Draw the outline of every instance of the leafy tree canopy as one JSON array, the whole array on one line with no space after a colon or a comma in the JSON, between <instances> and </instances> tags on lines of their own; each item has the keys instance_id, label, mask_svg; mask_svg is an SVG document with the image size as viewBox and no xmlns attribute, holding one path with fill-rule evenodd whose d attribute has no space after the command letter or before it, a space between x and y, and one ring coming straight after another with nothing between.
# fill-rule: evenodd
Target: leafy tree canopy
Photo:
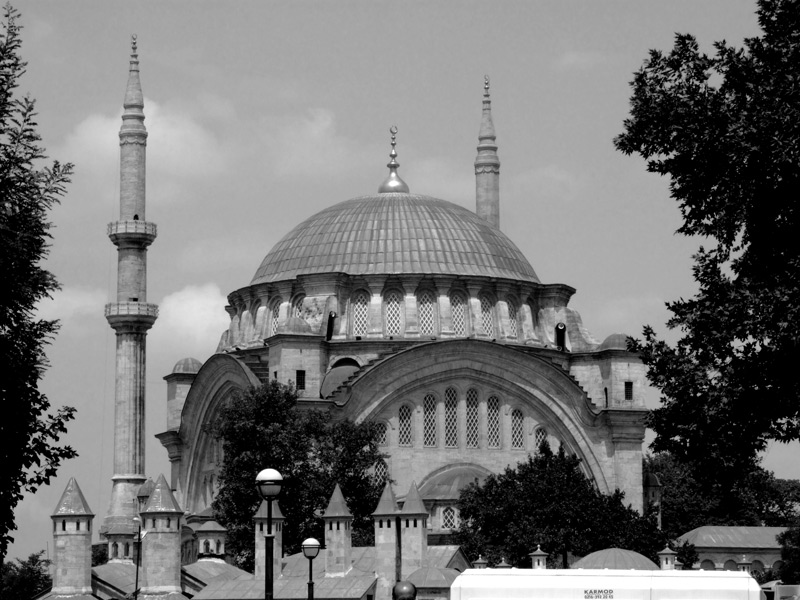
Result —
<instances>
[{"instance_id":1,"label":"leafy tree canopy","mask_svg":"<svg viewBox=\"0 0 800 600\"><path fill-rule=\"evenodd\" d=\"M281 511L286 519L283 531L283 543L285 552L297 552L302 540L311 536L323 539L320 515L325 509L337 482L353 515L353 545L372 544L374 534L370 514L376 508L384 482L373 475L375 465L383 456L379 450L377 425L371 422L356 424L349 421L333 421L327 412L298 409L296 390L272 380L263 386L232 395L208 431L222 441L224 458L219 477L219 491L212 505L216 520L229 529L227 546L237 557L238 564L249 571L253 569L254 515L261 502L255 488L255 476L264 468L275 468L284 476L284 485L278 499Z\"/></svg>"},{"instance_id":2,"label":"leafy tree canopy","mask_svg":"<svg viewBox=\"0 0 800 600\"><path fill-rule=\"evenodd\" d=\"M51 561L42 557L46 551L42 550L37 553L32 553L26 560L16 559L16 561L3 563L0 567L0 596L5 600L29 600L45 589L52 585L52 579L49 573Z\"/></svg>"},{"instance_id":3,"label":"leafy tree canopy","mask_svg":"<svg viewBox=\"0 0 800 600\"><path fill-rule=\"evenodd\" d=\"M8 544L14 539L9 533L15 529L14 510L25 492L32 492L49 481L63 460L77 456L71 447L58 445L60 436L66 432L66 423L73 418L74 408L64 407L50 414L50 401L37 387L47 363L44 348L56 332L58 322L36 319L35 314L36 304L59 287L54 276L40 266L48 251L49 229L48 212L64 193L72 170L71 164L43 166L44 149L40 144L33 98L18 96L17 87L26 67L20 56L21 41L17 10L6 4L0 34L0 282L0 362L3 366L0 405L4 409L0 424L0 559L6 555Z\"/></svg>"},{"instance_id":4,"label":"leafy tree canopy","mask_svg":"<svg viewBox=\"0 0 800 600\"><path fill-rule=\"evenodd\" d=\"M757 15L763 35L745 40L742 49L717 41L711 55L701 52L694 36L677 34L674 47L667 55L654 49L633 79L630 115L614 145L626 154L640 154L647 162L647 170L669 177L670 193L679 206L684 221L678 233L704 237L707 243L694 256L693 274L699 289L694 297L669 303L669 327L680 331L682 338L673 346L658 338L651 327L644 327L644 340L632 342L631 349L641 353L653 385L662 391L661 406L652 413L649 424L656 432L654 451L669 451L684 464L695 464L699 483L731 489L741 476L750 474L769 440L788 441L800 438L800 380L793 374L800 357L800 202L800 96L797 79L800 56L800 0L759 0Z\"/></svg>"},{"instance_id":5,"label":"leafy tree canopy","mask_svg":"<svg viewBox=\"0 0 800 600\"><path fill-rule=\"evenodd\" d=\"M481 555L492 564L497 564L502 558L515 567L530 568L529 554L540 545L550 556L551 563L567 569L570 555L582 556L600 549L615 547L636 551L657 562L657 553L665 547L667 538L658 528L653 513L642 516L623 502L625 496L618 490L609 496L600 493L592 481L583 474L580 458L567 455L562 447L555 454L545 441L536 455L498 475L490 475L481 485L473 484L463 489L458 503L461 521L455 537L472 561Z\"/></svg>"},{"instance_id":6,"label":"leafy tree canopy","mask_svg":"<svg viewBox=\"0 0 800 600\"><path fill-rule=\"evenodd\" d=\"M778 542L782 545L781 553L781 557L784 563L778 574L781 580L786 584L800 584L800 517L795 520L792 526L783 533L778 536Z\"/></svg>"}]
</instances>

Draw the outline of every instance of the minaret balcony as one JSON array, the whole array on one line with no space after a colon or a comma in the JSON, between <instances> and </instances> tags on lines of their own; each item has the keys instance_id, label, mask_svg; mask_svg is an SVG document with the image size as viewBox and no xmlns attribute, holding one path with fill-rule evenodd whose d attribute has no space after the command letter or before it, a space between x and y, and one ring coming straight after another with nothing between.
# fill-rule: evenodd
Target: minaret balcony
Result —
<instances>
[{"instance_id":1,"label":"minaret balcony","mask_svg":"<svg viewBox=\"0 0 800 600\"><path fill-rule=\"evenodd\" d=\"M158 305L143 302L129 301L128 302L110 303L105 305L105 316L112 328L131 326L141 327L145 329L149 329L158 317Z\"/></svg>"},{"instance_id":2,"label":"minaret balcony","mask_svg":"<svg viewBox=\"0 0 800 600\"><path fill-rule=\"evenodd\" d=\"M148 246L153 242L157 235L157 227L155 223L138 220L122 220L109 223L107 228L108 236L115 245L120 245L120 243L126 243L139 244L144 246Z\"/></svg>"}]
</instances>

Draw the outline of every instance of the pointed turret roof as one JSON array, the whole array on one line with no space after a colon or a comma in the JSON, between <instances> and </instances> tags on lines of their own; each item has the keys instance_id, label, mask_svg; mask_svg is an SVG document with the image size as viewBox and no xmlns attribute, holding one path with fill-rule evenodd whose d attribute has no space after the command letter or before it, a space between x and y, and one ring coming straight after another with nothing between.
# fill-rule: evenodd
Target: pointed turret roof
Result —
<instances>
[{"instance_id":1,"label":"pointed turret roof","mask_svg":"<svg viewBox=\"0 0 800 600\"><path fill-rule=\"evenodd\" d=\"M266 520L268 517L268 502L263 499L254 517L256 520L261 519ZM272 514L273 521L286 519L285 518L281 511L278 501L273 501Z\"/></svg>"},{"instance_id":2,"label":"pointed turret roof","mask_svg":"<svg viewBox=\"0 0 800 600\"><path fill-rule=\"evenodd\" d=\"M75 478L71 477L60 499L52 516L54 517L67 516L95 516L89 507L87 502L82 493Z\"/></svg>"},{"instance_id":3,"label":"pointed turret roof","mask_svg":"<svg viewBox=\"0 0 800 600\"><path fill-rule=\"evenodd\" d=\"M427 516L428 512L425 507L416 484L415 482L412 482L408 493L405 499L401 514L406 515L423 515Z\"/></svg>"},{"instance_id":4,"label":"pointed turret roof","mask_svg":"<svg viewBox=\"0 0 800 600\"><path fill-rule=\"evenodd\" d=\"M490 84L488 75L485 76L482 117L479 133L479 150L484 146L491 147L496 139L496 135L492 117L490 91ZM492 149L497 150L496 146Z\"/></svg>"},{"instance_id":5,"label":"pointed turret roof","mask_svg":"<svg viewBox=\"0 0 800 600\"><path fill-rule=\"evenodd\" d=\"M144 484L142 484L137 492L137 497L140 499L145 499L149 497L152 493L155 488L155 483L152 478L148 478Z\"/></svg>"},{"instance_id":6,"label":"pointed turret roof","mask_svg":"<svg viewBox=\"0 0 800 600\"><path fill-rule=\"evenodd\" d=\"M156 482L155 486L142 512L143 514L148 513L178 513L183 514L183 509L181 509L176 500L169 485L162 473Z\"/></svg>"},{"instance_id":7,"label":"pointed turret roof","mask_svg":"<svg viewBox=\"0 0 800 600\"><path fill-rule=\"evenodd\" d=\"M387 481L378 504L375 510L372 514L372 516L392 516L397 514L397 505L395 497L391 487L391 484Z\"/></svg>"},{"instance_id":8,"label":"pointed turret roof","mask_svg":"<svg viewBox=\"0 0 800 600\"><path fill-rule=\"evenodd\" d=\"M327 507L324 514L324 518L352 518L352 514L349 510L342 493L338 482L335 487Z\"/></svg>"},{"instance_id":9,"label":"pointed turret roof","mask_svg":"<svg viewBox=\"0 0 800 600\"><path fill-rule=\"evenodd\" d=\"M131 38L131 55L129 73L124 102L124 108L135 107L143 108L143 94L139 74L139 65L137 47L137 37L134 33Z\"/></svg>"}]
</instances>

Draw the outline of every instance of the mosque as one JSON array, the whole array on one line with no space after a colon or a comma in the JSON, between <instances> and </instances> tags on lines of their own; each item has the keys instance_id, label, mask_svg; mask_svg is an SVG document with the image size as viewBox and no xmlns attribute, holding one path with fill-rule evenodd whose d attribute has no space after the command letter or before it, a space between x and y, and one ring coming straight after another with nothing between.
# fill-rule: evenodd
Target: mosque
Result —
<instances>
[{"instance_id":1,"label":"mosque","mask_svg":"<svg viewBox=\"0 0 800 600\"><path fill-rule=\"evenodd\" d=\"M580 457L586 473L604 494L620 489L633 507L642 510L645 369L638 357L626 350L626 335L613 334L601 342L592 337L569 302L576 289L562 283L542 283L528 260L500 228L500 166L487 77L484 87L475 169L476 210L412 191L399 174L394 127L387 175L376 170L376 192L334 204L300 223L267 252L250 281L228 295L230 323L212 357L205 362L182 358L167 376L167 423L157 436L168 453L172 472L149 479L144 472L144 376L146 336L159 314L146 297L147 247L156 240L157 226L145 218L146 129L136 41L134 37L120 133L120 219L108 225L108 235L118 250L118 295L104 312L116 335L115 444L111 502L98 530L108 547L109 563L90 568L92 513L76 482L71 480L53 515L55 558L52 597L118 598L140 587L143 596L216 598L263 597L264 573L246 574L225 562L225 532L210 513L223 453L218 442L203 430L232 392L273 380L296 385L303 408L331 411L335 418L379 422L385 459L377 473L390 481L376 510L376 547L350 548L347 507L337 487L324 518L326 522L325 559L316 561L324 597L386 600L395 575L394 563L402 563L402 577L429 582L432 598L450 584L441 583L471 565L459 549L446 543L459 522L456 500L461 487L523 461L544 439ZM305 597L303 557L284 557L276 544L276 598ZM402 562L384 524L399 514L414 531L402 531ZM264 556L263 536L256 535L256 551ZM145 532L139 554L136 542L140 531ZM233 582L248 589L236 595ZM276 537L281 533L278 503ZM263 522L263 506L255 521Z\"/></svg>"}]
</instances>

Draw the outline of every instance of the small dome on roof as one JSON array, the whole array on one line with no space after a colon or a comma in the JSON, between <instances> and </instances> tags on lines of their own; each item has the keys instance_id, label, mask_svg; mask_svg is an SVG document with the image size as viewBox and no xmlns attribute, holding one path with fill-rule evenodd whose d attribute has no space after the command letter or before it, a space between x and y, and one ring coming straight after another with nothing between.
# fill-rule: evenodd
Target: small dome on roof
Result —
<instances>
[{"instance_id":1,"label":"small dome on roof","mask_svg":"<svg viewBox=\"0 0 800 600\"><path fill-rule=\"evenodd\" d=\"M612 349L617 350L627 350L627 340L629 336L623 333L614 333L605 338L598 348L598 350L608 350Z\"/></svg>"},{"instance_id":2,"label":"small dome on roof","mask_svg":"<svg viewBox=\"0 0 800 600\"><path fill-rule=\"evenodd\" d=\"M591 553L572 564L571 569L605 569L628 570L660 570L659 566L644 556L636 552L618 548L610 548Z\"/></svg>"},{"instance_id":3,"label":"small dome on roof","mask_svg":"<svg viewBox=\"0 0 800 600\"><path fill-rule=\"evenodd\" d=\"M425 500L455 500L459 498L461 489L474 482L481 483L490 474L487 470L476 465L462 464L446 468L427 479L419 489L421 497Z\"/></svg>"},{"instance_id":4,"label":"small dome on roof","mask_svg":"<svg viewBox=\"0 0 800 600\"><path fill-rule=\"evenodd\" d=\"M172 371L174 373L196 374L202 366L202 363L198 360L192 357L188 357L180 360L176 363Z\"/></svg>"},{"instance_id":5,"label":"small dome on roof","mask_svg":"<svg viewBox=\"0 0 800 600\"><path fill-rule=\"evenodd\" d=\"M458 577L459 573L457 570L448 568L422 567L410 574L407 579L411 583L418 588L430 588L449 589L454 580Z\"/></svg>"}]
</instances>

